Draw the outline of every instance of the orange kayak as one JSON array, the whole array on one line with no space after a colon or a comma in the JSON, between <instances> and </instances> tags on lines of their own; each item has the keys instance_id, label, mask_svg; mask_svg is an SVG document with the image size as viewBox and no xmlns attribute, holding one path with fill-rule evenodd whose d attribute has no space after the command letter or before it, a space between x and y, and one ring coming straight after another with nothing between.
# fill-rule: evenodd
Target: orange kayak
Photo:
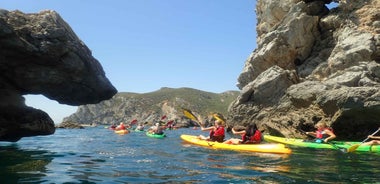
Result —
<instances>
[{"instance_id":1,"label":"orange kayak","mask_svg":"<svg viewBox=\"0 0 380 184\"><path fill-rule=\"evenodd\" d=\"M115 130L114 132L117 134L124 135L124 134L128 134L130 132L127 130Z\"/></svg>"}]
</instances>

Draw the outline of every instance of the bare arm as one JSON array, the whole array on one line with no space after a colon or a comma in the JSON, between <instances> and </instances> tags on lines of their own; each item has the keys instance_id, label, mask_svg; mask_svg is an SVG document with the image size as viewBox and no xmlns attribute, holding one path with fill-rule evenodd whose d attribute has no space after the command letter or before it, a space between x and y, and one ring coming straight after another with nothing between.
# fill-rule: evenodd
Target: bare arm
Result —
<instances>
[{"instance_id":1,"label":"bare arm","mask_svg":"<svg viewBox=\"0 0 380 184\"><path fill-rule=\"evenodd\" d=\"M380 136L375 136L369 135L368 138L375 139L380 139Z\"/></svg>"},{"instance_id":2,"label":"bare arm","mask_svg":"<svg viewBox=\"0 0 380 184\"><path fill-rule=\"evenodd\" d=\"M333 132L329 130L325 130L326 134L327 134L330 136L325 139L324 138L324 142L327 142L335 138L336 138L336 136Z\"/></svg>"},{"instance_id":3,"label":"bare arm","mask_svg":"<svg viewBox=\"0 0 380 184\"><path fill-rule=\"evenodd\" d=\"M232 127L232 133L236 135L241 135L245 133L245 130L239 131L235 131Z\"/></svg>"},{"instance_id":4,"label":"bare arm","mask_svg":"<svg viewBox=\"0 0 380 184\"><path fill-rule=\"evenodd\" d=\"M316 137L316 133L314 132L306 132L307 135L311 135L315 137Z\"/></svg>"},{"instance_id":5,"label":"bare arm","mask_svg":"<svg viewBox=\"0 0 380 184\"><path fill-rule=\"evenodd\" d=\"M213 125L212 127L206 127L208 128L201 127L202 132L203 131L207 131L212 130L214 129Z\"/></svg>"}]
</instances>

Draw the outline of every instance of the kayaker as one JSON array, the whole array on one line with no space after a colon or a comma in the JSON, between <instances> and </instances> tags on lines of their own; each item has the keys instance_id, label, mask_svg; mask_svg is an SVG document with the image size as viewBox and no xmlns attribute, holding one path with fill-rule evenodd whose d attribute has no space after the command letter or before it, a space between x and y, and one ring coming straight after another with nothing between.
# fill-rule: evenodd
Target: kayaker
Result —
<instances>
[{"instance_id":1,"label":"kayaker","mask_svg":"<svg viewBox=\"0 0 380 184\"><path fill-rule=\"evenodd\" d=\"M377 140L372 140L368 142L363 143L363 145L380 145L380 136L376 136L370 135L367 137L371 139L375 139Z\"/></svg>"},{"instance_id":2,"label":"kayaker","mask_svg":"<svg viewBox=\"0 0 380 184\"><path fill-rule=\"evenodd\" d=\"M235 131L234 127L233 129L232 127L232 133L236 135L241 135L241 139L236 138L232 138L224 142L224 143L229 144L259 144L263 140L262 135L262 134L258 129L256 125L257 124L251 124L247 126L245 130L239 131Z\"/></svg>"},{"instance_id":3,"label":"kayaker","mask_svg":"<svg viewBox=\"0 0 380 184\"><path fill-rule=\"evenodd\" d=\"M214 126L209 127L205 128L201 126L201 130L204 131L210 131L210 133L208 137L202 136L204 135L200 135L197 137L203 140L207 140L219 142L223 142L224 140L225 134L225 130L223 124L222 126L222 121L218 120L215 120L214 125Z\"/></svg>"},{"instance_id":4,"label":"kayaker","mask_svg":"<svg viewBox=\"0 0 380 184\"><path fill-rule=\"evenodd\" d=\"M314 126L318 129L314 132L306 132L307 135L310 135L316 137L315 142L320 143L325 142L325 143L335 138L336 138L336 136L331 129L327 127L326 123L322 122L319 122Z\"/></svg>"},{"instance_id":5,"label":"kayaker","mask_svg":"<svg viewBox=\"0 0 380 184\"><path fill-rule=\"evenodd\" d=\"M123 122L122 122L114 129L117 130L126 130L126 127L125 127Z\"/></svg>"},{"instance_id":6,"label":"kayaker","mask_svg":"<svg viewBox=\"0 0 380 184\"><path fill-rule=\"evenodd\" d=\"M159 123L156 123L155 126L151 127L149 131L150 133L157 134L161 135L164 134L163 130Z\"/></svg>"},{"instance_id":7,"label":"kayaker","mask_svg":"<svg viewBox=\"0 0 380 184\"><path fill-rule=\"evenodd\" d=\"M135 130L142 131L144 131L144 126L141 122L140 125L139 123Z\"/></svg>"}]
</instances>

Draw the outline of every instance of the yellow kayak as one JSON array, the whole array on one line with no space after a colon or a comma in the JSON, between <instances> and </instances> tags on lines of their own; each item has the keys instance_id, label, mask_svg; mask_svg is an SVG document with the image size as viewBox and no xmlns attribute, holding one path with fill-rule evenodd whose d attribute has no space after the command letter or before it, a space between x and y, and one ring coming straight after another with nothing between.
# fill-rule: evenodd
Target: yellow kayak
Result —
<instances>
[{"instance_id":1,"label":"yellow kayak","mask_svg":"<svg viewBox=\"0 0 380 184\"><path fill-rule=\"evenodd\" d=\"M127 134L130 132L127 130L115 130L114 132L117 134L124 135L122 134Z\"/></svg>"},{"instance_id":2,"label":"yellow kayak","mask_svg":"<svg viewBox=\"0 0 380 184\"><path fill-rule=\"evenodd\" d=\"M204 146L217 149L223 149L239 151L261 152L266 153L279 153L290 154L291 150L288 148L286 148L284 144L274 143L254 144L228 144L209 141L199 139L197 136L189 135L184 135L184 134L180 136L182 140L183 140L190 143L202 146Z\"/></svg>"}]
</instances>

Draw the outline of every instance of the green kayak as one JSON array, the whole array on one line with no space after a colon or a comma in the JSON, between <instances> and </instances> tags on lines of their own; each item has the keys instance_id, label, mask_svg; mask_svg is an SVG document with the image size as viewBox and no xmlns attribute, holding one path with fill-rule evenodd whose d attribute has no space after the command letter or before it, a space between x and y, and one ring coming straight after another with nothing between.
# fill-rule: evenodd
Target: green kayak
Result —
<instances>
[{"instance_id":1,"label":"green kayak","mask_svg":"<svg viewBox=\"0 0 380 184\"><path fill-rule=\"evenodd\" d=\"M146 132L146 134L148 137L157 138L163 138L167 136L164 134L156 134L148 132Z\"/></svg>"},{"instance_id":2,"label":"green kayak","mask_svg":"<svg viewBox=\"0 0 380 184\"><path fill-rule=\"evenodd\" d=\"M268 135L264 135L264 140L268 142L272 142L281 143L294 146L300 147L304 147L320 149L336 149L343 150L347 151L352 146L360 144L361 142L338 141L332 141L328 143L323 143L311 142L303 140L304 139L290 138L280 137ZM375 145L371 146L365 145L361 145L354 151L363 152L380 152L380 145Z\"/></svg>"}]
</instances>

